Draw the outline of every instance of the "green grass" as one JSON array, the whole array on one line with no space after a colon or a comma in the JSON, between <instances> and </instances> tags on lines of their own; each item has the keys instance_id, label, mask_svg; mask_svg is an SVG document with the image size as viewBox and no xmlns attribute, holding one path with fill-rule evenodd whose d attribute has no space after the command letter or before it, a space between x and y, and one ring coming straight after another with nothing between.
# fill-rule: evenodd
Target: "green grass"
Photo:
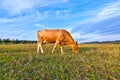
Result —
<instances>
[{"instance_id":1,"label":"green grass","mask_svg":"<svg viewBox=\"0 0 120 80\"><path fill-rule=\"evenodd\" d=\"M53 46L54 45L45 45L44 48L45 53L43 54L37 54L36 51L36 45L34 44L15 44L11 45L0 45L0 79L3 80L119 80L120 78L120 44L83 44L79 45L80 54L73 54L71 48L67 46L63 48L65 53L62 55L60 52L60 50L58 46L54 54L52 54L50 53Z\"/></svg>"}]
</instances>

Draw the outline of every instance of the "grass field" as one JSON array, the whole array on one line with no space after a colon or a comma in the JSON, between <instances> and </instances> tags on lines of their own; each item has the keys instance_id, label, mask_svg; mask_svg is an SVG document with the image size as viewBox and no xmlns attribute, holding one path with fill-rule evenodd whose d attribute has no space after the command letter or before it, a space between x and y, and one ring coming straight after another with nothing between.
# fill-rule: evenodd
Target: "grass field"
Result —
<instances>
[{"instance_id":1,"label":"grass field","mask_svg":"<svg viewBox=\"0 0 120 80\"><path fill-rule=\"evenodd\" d=\"M65 53L62 55L60 52L60 50L58 46L54 54L52 54L50 53L53 46L51 45L45 45L44 48L45 53L43 54L37 54L36 51L36 45L34 44L13 44L9 45L0 45L0 80L120 80L120 44L81 44L79 45L79 49L80 53L78 54L73 54L71 48L67 46L63 48Z\"/></svg>"}]
</instances>

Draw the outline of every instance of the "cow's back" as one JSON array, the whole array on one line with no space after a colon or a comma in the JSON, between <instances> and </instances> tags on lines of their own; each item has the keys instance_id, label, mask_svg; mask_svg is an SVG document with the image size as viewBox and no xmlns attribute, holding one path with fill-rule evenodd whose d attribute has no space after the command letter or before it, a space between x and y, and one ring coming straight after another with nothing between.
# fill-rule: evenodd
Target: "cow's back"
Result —
<instances>
[{"instance_id":1,"label":"cow's back","mask_svg":"<svg viewBox=\"0 0 120 80\"><path fill-rule=\"evenodd\" d=\"M60 31L61 30L50 30L44 29L46 30L42 30L38 31L38 38L40 38L45 41L50 43L55 42L57 38Z\"/></svg>"}]
</instances>

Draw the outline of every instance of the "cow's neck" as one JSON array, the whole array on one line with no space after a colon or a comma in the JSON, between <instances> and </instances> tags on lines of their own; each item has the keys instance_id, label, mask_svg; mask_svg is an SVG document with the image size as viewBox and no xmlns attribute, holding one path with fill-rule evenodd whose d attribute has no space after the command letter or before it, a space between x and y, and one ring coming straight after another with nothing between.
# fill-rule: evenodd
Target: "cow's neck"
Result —
<instances>
[{"instance_id":1,"label":"cow's neck","mask_svg":"<svg viewBox=\"0 0 120 80\"><path fill-rule=\"evenodd\" d=\"M75 42L72 37L70 40L70 45L76 44L75 43Z\"/></svg>"},{"instance_id":2,"label":"cow's neck","mask_svg":"<svg viewBox=\"0 0 120 80\"><path fill-rule=\"evenodd\" d=\"M73 39L71 39L69 45L71 46L72 50L73 51L74 51L74 47L76 43L75 42Z\"/></svg>"},{"instance_id":3,"label":"cow's neck","mask_svg":"<svg viewBox=\"0 0 120 80\"><path fill-rule=\"evenodd\" d=\"M73 52L74 52L75 42L69 45L71 46Z\"/></svg>"},{"instance_id":4,"label":"cow's neck","mask_svg":"<svg viewBox=\"0 0 120 80\"><path fill-rule=\"evenodd\" d=\"M68 44L69 42L68 46L69 44L73 49L73 47L75 44L75 42L71 36L68 38L69 40Z\"/></svg>"}]
</instances>

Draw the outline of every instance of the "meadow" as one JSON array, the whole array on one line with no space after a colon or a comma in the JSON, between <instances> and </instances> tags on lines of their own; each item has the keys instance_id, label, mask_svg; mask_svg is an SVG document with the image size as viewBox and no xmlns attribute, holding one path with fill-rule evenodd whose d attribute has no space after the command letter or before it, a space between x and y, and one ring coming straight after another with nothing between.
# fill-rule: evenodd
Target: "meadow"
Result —
<instances>
[{"instance_id":1,"label":"meadow","mask_svg":"<svg viewBox=\"0 0 120 80\"><path fill-rule=\"evenodd\" d=\"M45 53L43 54L39 53L38 55L36 52L36 44L11 44L7 45L1 44L0 47L0 80L120 80L120 44L80 44L79 47L79 54L74 54L69 46L67 46L63 48L65 53L63 54L60 53L60 47L57 47L54 54L52 54L50 53L53 46L54 45L45 45L44 48Z\"/></svg>"}]
</instances>

